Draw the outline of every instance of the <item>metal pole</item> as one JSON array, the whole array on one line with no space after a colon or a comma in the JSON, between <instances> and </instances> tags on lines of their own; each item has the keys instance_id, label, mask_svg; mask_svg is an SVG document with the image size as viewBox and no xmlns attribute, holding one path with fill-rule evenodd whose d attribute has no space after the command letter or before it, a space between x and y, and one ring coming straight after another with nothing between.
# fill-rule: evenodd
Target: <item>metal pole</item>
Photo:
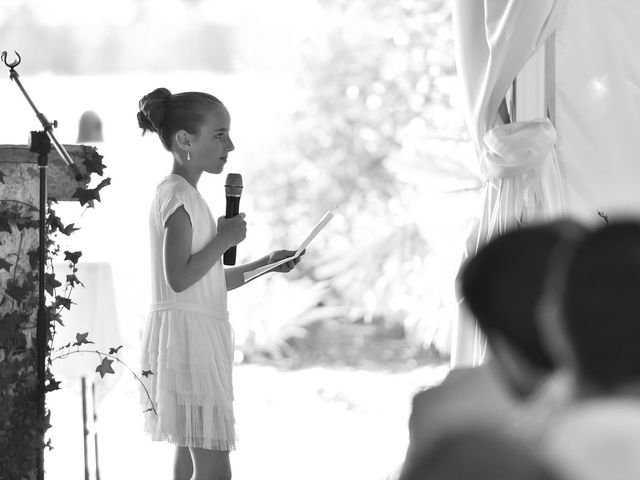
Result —
<instances>
[{"instance_id":1,"label":"metal pole","mask_svg":"<svg viewBox=\"0 0 640 480\"><path fill-rule=\"evenodd\" d=\"M57 122L49 122L44 114L38 111L35 105L20 82L18 73L15 69L21 62L21 56L16 52L16 59L11 62L7 62L7 52L3 51L0 55L0 60L10 69L9 78L15 82L36 114L43 127L44 132L31 132L30 151L38 153L38 161L40 182L39 201L39 249L38 253L39 265L39 298L37 315L36 338L37 403L36 410L37 419L36 472L36 480L44 480L44 435L46 401L45 392L47 346L49 338L49 326L47 320L45 305L45 273L46 251L46 225L47 179L48 156L52 143L75 177L79 181L85 178L73 161L66 150L58 141L53 133L53 128L57 127Z\"/></svg>"},{"instance_id":2,"label":"metal pole","mask_svg":"<svg viewBox=\"0 0 640 480\"><path fill-rule=\"evenodd\" d=\"M88 439L89 431L87 425L87 410L86 387L86 378L84 375L81 379L82 401L83 432L84 461L84 474L85 480L89 480L90 478L89 474L88 455Z\"/></svg>"},{"instance_id":3,"label":"metal pole","mask_svg":"<svg viewBox=\"0 0 640 480\"><path fill-rule=\"evenodd\" d=\"M98 419L97 414L96 400L95 391L95 382L92 382L92 395L93 417L93 428L94 438L95 460L95 466L96 480L100 480L99 460L98 449L98 432L97 423Z\"/></svg>"},{"instance_id":4,"label":"metal pole","mask_svg":"<svg viewBox=\"0 0 640 480\"><path fill-rule=\"evenodd\" d=\"M39 299L37 315L36 337L37 361L37 407L36 411L38 424L37 447L37 480L44 480L44 436L45 406L45 384L46 348L48 337L48 329L45 305L45 287L46 235L46 211L47 189L47 168L48 162L45 144L51 145L41 132L32 132L32 135L37 134L41 135L40 139L45 141L44 148L42 143L37 148L42 148L46 151L38 153L39 177L39 248L38 252L39 264ZM35 140L32 136L32 147Z\"/></svg>"},{"instance_id":5,"label":"metal pole","mask_svg":"<svg viewBox=\"0 0 640 480\"><path fill-rule=\"evenodd\" d=\"M57 128L57 121L49 122L45 115L39 111L19 80L19 75L15 68L21 62L21 58L19 54L15 52L17 59L13 62L7 62L7 52L5 51L0 55L2 60L10 69L10 79L15 82L34 111L44 130L50 139L58 153L72 171L77 181L83 180L85 176L79 170L64 147L58 141L53 132L53 128Z\"/></svg>"}]
</instances>

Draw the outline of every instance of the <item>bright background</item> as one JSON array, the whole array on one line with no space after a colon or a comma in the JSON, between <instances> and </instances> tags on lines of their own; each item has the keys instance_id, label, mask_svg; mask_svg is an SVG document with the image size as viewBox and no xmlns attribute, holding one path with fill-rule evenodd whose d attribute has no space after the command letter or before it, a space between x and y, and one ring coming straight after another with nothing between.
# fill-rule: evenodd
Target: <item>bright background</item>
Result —
<instances>
[{"instance_id":1,"label":"bright background","mask_svg":"<svg viewBox=\"0 0 640 480\"><path fill-rule=\"evenodd\" d=\"M295 248L326 210L338 206L336 217L310 247L297 273L264 277L230 294L230 309L236 334L237 358L235 373L238 450L231 455L234 478L389 478L403 459L411 397L418 389L438 382L446 372L452 322L456 315L454 282L470 220L477 212L479 180L458 105L449 6L445 0L246 0L222 1L70 0L51 2L5 0L0 7L0 50L18 51L24 59L18 69L22 82L40 110L60 125L55 134L62 143L75 144L80 114L94 109L103 121L104 142L96 144L112 181L94 210L65 202L55 207L62 220L80 227L65 248L82 251L80 279L87 286L73 298L77 303L57 335L58 346L85 330L101 349L123 344L121 356L135 371L149 301L147 213L155 185L170 171L171 161L155 136L141 137L135 118L139 97L159 86L174 91L201 90L216 94L230 109L235 150L226 169L244 175L242 210L248 213L249 237L238 249L240 262L257 258L276 248ZM98 386L101 478L170 478L172 447L150 442L142 433L136 381L121 367L117 376ZM96 355L77 356L53 363L63 389L49 395L54 449L47 456L47 479L80 479L83 475L79 370L93 379ZM8 74L0 80L0 143L21 143L40 125ZM223 176L202 178L199 187L216 217L224 212ZM83 311L80 304L98 306L107 297L110 306Z\"/></svg>"}]
</instances>

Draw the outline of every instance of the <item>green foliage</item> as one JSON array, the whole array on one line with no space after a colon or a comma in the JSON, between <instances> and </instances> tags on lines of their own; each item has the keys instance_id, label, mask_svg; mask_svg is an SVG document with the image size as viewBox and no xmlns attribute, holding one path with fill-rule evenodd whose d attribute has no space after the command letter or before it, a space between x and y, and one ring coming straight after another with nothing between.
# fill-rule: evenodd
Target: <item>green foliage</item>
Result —
<instances>
[{"instance_id":1,"label":"green foliage","mask_svg":"<svg viewBox=\"0 0 640 480\"><path fill-rule=\"evenodd\" d=\"M38 230L37 208L19 200L0 200L0 245L14 245L6 241L12 238L20 238L15 252L5 252L5 258L0 258L0 348L0 474L1 478L22 479L35 479L36 449L52 448L51 441L43 442L44 435L50 426L51 411L46 410L44 424L38 424L37 415L36 330L36 312L38 305L38 281L39 247L28 249L23 244L24 235ZM45 393L60 389L60 382L55 379L50 369L52 361L80 351L81 346L94 343L88 339L88 332L77 334L75 343L64 347L65 353L52 357L51 345L58 325L62 326L61 309L70 309L73 303L70 298L73 288L81 283L77 276L77 264L83 252L63 252L71 270L63 283L54 275L52 258L60 252L56 237L60 234L68 236L77 230L72 224L66 226L53 210L54 201L50 201L47 208L45 257L46 261L45 288L47 296L45 308L47 339L46 352ZM120 347L109 349L109 354L94 350L101 360L95 371L102 376L114 373L111 363L117 361L128 367L117 357ZM108 177L93 188L82 188L75 192L83 205L99 199L99 191L110 183ZM84 155L89 160L84 164L89 174L96 173L102 175L101 157L94 150L92 155ZM5 183L5 174L0 171L0 183Z\"/></svg>"},{"instance_id":2,"label":"green foliage","mask_svg":"<svg viewBox=\"0 0 640 480\"><path fill-rule=\"evenodd\" d=\"M35 461L35 449L38 428L44 427L37 424L36 413L36 350L34 345L35 329L35 310L37 306L37 277L32 274L17 275L20 271L20 256L22 252L17 251L2 260L8 274L2 277L6 279L0 304L4 313L0 318L0 404L4 408L0 408L0 465L6 478L32 478ZM37 229L37 222L33 221L33 207L20 202L2 201L0 205L0 224L5 225L0 234L0 239L6 238L10 235L23 235L27 229Z\"/></svg>"},{"instance_id":3,"label":"green foliage","mask_svg":"<svg viewBox=\"0 0 640 480\"><path fill-rule=\"evenodd\" d=\"M429 344L437 328L434 316L443 306L426 298L428 259L431 249L423 215L420 177L477 182L476 176L455 151L467 138L463 121L452 113L452 85L455 74L450 7L447 1L324 0L331 27L324 37L308 42L303 53L305 59L300 81L306 94L302 109L296 113L289 139L294 154L279 152L254 174L259 196L275 232L273 242L279 244L301 235L296 229L302 218L317 219L328 209L338 205L339 215L329 229L331 234L318 239L313 248L325 254L309 256L300 267L310 279L327 281L328 287L317 305L345 308L351 320L380 316L392 322L403 322L408 330L418 332L415 341ZM420 322L430 327L413 328ZM257 181L267 176L270 182Z\"/></svg>"}]
</instances>

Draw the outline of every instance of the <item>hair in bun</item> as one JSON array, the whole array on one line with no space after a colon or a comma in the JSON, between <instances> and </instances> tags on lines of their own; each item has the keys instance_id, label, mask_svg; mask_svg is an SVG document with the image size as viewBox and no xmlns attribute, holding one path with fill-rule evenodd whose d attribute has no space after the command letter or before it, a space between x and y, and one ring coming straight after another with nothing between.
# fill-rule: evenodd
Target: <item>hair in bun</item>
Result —
<instances>
[{"instance_id":1,"label":"hair in bun","mask_svg":"<svg viewBox=\"0 0 640 480\"><path fill-rule=\"evenodd\" d=\"M143 97L139 102L139 111L137 115L139 127L143 130L143 135L148 131L152 131L160 134L162 124L169 101L172 95L168 89L164 88L158 88Z\"/></svg>"},{"instance_id":2,"label":"hair in bun","mask_svg":"<svg viewBox=\"0 0 640 480\"><path fill-rule=\"evenodd\" d=\"M173 94L167 88L158 88L139 99L139 110L137 114L138 124L142 130L143 136L148 130L158 134L163 145L167 150L171 151L175 133L182 129L192 134L197 134L207 115L213 108L223 106L221 101L212 95L201 92L188 92Z\"/></svg>"}]
</instances>

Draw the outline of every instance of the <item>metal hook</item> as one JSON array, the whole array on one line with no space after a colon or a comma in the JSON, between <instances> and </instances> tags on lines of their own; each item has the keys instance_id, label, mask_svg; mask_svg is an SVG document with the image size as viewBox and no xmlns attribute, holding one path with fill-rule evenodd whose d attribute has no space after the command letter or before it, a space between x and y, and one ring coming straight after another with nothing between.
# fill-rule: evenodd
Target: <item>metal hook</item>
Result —
<instances>
[{"instance_id":1,"label":"metal hook","mask_svg":"<svg viewBox=\"0 0 640 480\"><path fill-rule=\"evenodd\" d=\"M12 70L16 67L21 63L21 57L18 53L18 52L14 50L15 55L17 59L11 62L7 62L7 52L3 51L1 55L0 53L0 58L4 64Z\"/></svg>"}]
</instances>

